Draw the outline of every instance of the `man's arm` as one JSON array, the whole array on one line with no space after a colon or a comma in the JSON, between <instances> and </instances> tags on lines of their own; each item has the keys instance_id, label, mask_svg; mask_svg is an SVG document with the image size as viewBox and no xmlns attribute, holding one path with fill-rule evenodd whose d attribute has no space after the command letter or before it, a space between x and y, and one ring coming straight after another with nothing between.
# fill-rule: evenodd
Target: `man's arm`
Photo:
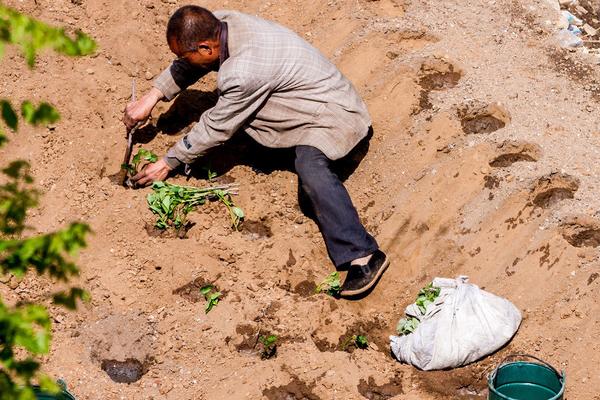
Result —
<instances>
[{"instance_id":1,"label":"man's arm","mask_svg":"<svg viewBox=\"0 0 600 400\"><path fill-rule=\"evenodd\" d=\"M216 105L202 114L199 121L190 132L175 144L167 153L164 159L171 169L175 168L182 163L191 164L209 149L223 143L242 127L265 102L270 92L270 87L255 79L238 76L232 77L226 77L220 85L220 94Z\"/></svg>"},{"instance_id":2,"label":"man's arm","mask_svg":"<svg viewBox=\"0 0 600 400\"><path fill-rule=\"evenodd\" d=\"M129 130L138 122L145 121L150 115L157 102L163 99L170 101L183 90L196 82L208 72L208 70L191 66L187 61L183 60L177 59L166 69L161 73L155 81L152 89L137 101L129 103L125 110L123 121Z\"/></svg>"},{"instance_id":3,"label":"man's arm","mask_svg":"<svg viewBox=\"0 0 600 400\"><path fill-rule=\"evenodd\" d=\"M262 85L253 79L243 79L238 76L225 79L220 86L221 92L217 104L212 108L203 113L199 121L186 136L179 141L169 150L164 158L153 164L149 165L132 179L140 186L143 186L157 180L162 180L167 176L169 171L177 167L182 163L189 164L193 162L207 150L222 143L230 138L265 102L270 92L268 85Z\"/></svg>"}]
</instances>

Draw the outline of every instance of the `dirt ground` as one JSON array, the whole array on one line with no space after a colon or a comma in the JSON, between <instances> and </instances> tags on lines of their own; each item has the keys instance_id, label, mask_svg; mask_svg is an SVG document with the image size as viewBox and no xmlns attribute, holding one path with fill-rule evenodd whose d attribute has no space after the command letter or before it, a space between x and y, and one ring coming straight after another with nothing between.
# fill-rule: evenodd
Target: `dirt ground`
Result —
<instances>
[{"instance_id":1,"label":"dirt ground","mask_svg":"<svg viewBox=\"0 0 600 400\"><path fill-rule=\"evenodd\" d=\"M97 56L71 60L46 52L31 72L13 48L1 59L0 96L15 99L52 99L64 118L52 127L22 130L0 154L2 161L18 157L30 160L43 199L41 207L29 215L33 232L53 231L74 220L87 221L95 232L78 260L83 270L79 284L91 292L93 300L75 313L53 310L54 338L51 354L43 360L45 372L65 379L78 399L486 399L486 375L506 354L529 352L566 371L569 400L598 399L600 351L597 338L600 310L597 300L600 235L600 139L596 69L551 45L550 9L543 0L332 0L327 2L234 0L202 2L209 9L231 8L258 15L286 24L323 51L350 78L367 102L375 124L368 154L345 183L365 224L392 258L391 267L370 297L353 302L312 294L314 286L333 270L316 225L297 207L297 180L285 151L262 149L242 134L200 163L187 184L206 186L204 165L218 172L220 181L234 181L242 185L236 201L247 213L247 222L242 232L231 231L225 211L214 203L191 215L193 224L185 239L153 236L146 226L154 221L144 199L151 189L126 190L109 179L119 168L125 144L121 113L130 95L131 78L135 77L142 92L171 59L163 34L169 14L187 2L176 0L58 0L10 1L5 3L54 24L81 28L99 41ZM489 358L457 370L425 373L397 362L390 355L388 337L417 290L436 276L451 277L467 274L473 282L512 301L523 311L523 323L512 343ZM137 143L162 155L214 100L214 76L209 76L171 104L163 103L154 111L152 125L136 136ZM40 299L52 290L51 282L30 279L0 285L0 294L10 301ZM205 316L204 301L194 294L206 281L214 284L226 294L218 306ZM256 350L256 337L272 333L281 337L276 358L262 361ZM349 334L366 334L373 345L367 350L339 351L339 345ZM113 373L123 361L131 368L120 380L142 378L130 384L114 382L104 370ZM180 175L171 182L187 183Z\"/></svg>"}]
</instances>

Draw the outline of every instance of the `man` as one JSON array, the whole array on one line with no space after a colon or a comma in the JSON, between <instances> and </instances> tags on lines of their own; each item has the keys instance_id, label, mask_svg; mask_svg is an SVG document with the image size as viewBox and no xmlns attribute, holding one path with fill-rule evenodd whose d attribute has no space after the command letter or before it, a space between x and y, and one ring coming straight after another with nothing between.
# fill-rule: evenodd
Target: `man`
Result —
<instances>
[{"instance_id":1,"label":"man","mask_svg":"<svg viewBox=\"0 0 600 400\"><path fill-rule=\"evenodd\" d=\"M180 92L211 71L218 71L217 82L219 97L216 105L202 114L199 121L190 132L174 145L161 160L148 166L132 179L141 186L166 178L171 171L184 163L187 167L210 148L222 144L241 128L263 146L275 148L294 147L296 156L295 165L302 189L310 201L330 256L336 267L348 267L348 274L342 286L341 296L354 296L366 293L375 285L389 264L389 260L363 226L347 192L337 175L331 171L331 162L345 157L368 133L371 123L366 107L349 81L317 50L293 32L275 23L242 13L230 11L211 12L198 6L185 6L176 11L167 24L167 43L177 58L156 80L152 89L140 99L127 105L123 121L128 128L148 118L158 100L171 100Z\"/></svg>"}]
</instances>

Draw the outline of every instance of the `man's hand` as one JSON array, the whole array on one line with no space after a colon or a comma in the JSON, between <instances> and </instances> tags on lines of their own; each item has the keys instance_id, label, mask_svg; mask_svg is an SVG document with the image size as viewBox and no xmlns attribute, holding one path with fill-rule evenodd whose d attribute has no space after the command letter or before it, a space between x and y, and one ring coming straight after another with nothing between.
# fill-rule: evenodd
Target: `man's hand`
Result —
<instances>
[{"instance_id":1,"label":"man's hand","mask_svg":"<svg viewBox=\"0 0 600 400\"><path fill-rule=\"evenodd\" d=\"M155 181L164 181L168 175L171 170L164 160L160 159L159 161L147 165L137 174L133 177L131 179L135 187L142 187L152 183Z\"/></svg>"},{"instance_id":2,"label":"man's hand","mask_svg":"<svg viewBox=\"0 0 600 400\"><path fill-rule=\"evenodd\" d=\"M123 121L127 128L131 129L139 122L145 121L150 115L157 102L165 96L156 88L152 88L148 93L138 100L127 105L124 112Z\"/></svg>"}]
</instances>

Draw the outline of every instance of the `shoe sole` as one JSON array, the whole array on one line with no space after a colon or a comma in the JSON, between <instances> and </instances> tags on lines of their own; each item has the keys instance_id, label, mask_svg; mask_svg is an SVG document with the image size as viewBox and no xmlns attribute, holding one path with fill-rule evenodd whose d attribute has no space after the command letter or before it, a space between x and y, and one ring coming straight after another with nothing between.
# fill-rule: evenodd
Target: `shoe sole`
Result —
<instances>
[{"instance_id":1,"label":"shoe sole","mask_svg":"<svg viewBox=\"0 0 600 400\"><path fill-rule=\"evenodd\" d=\"M390 264L389 258L386 255L386 259L382 265L373 279L369 283L369 284L359 289L353 290L348 290L340 292L340 296L345 297L350 297L359 295L364 293L368 291L374 287Z\"/></svg>"}]
</instances>

